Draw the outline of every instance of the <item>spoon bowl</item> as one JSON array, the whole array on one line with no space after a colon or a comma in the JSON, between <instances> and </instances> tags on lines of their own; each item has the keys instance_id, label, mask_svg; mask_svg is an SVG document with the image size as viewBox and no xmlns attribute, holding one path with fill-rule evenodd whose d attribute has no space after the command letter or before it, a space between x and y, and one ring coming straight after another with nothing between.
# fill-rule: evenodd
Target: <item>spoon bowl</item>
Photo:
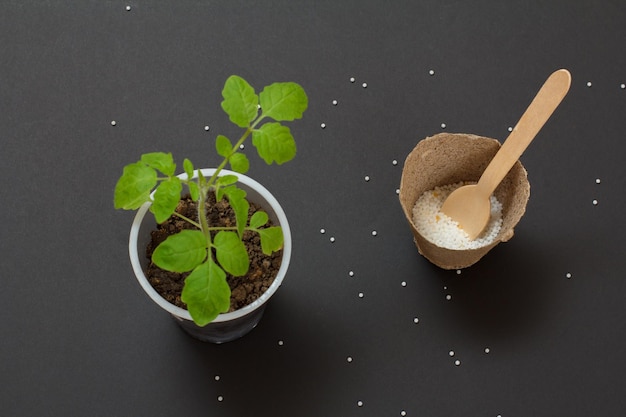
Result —
<instances>
[{"instance_id":1,"label":"spoon bowl","mask_svg":"<svg viewBox=\"0 0 626 417\"><path fill-rule=\"evenodd\" d=\"M444 203L441 211L458 223L458 227L462 229L469 235L471 240L475 239L482 233L489 221L491 211L490 194L486 194L477 184L472 184L460 187L451 193Z\"/></svg>"},{"instance_id":2,"label":"spoon bowl","mask_svg":"<svg viewBox=\"0 0 626 417\"><path fill-rule=\"evenodd\" d=\"M505 142L485 170L477 184L462 186L449 195L442 207L441 212L457 222L460 228L464 230L473 241L482 233L488 223L490 216L490 196L535 137L568 92L571 82L571 75L567 70L561 69L551 74L539 91Z\"/></svg>"}]
</instances>

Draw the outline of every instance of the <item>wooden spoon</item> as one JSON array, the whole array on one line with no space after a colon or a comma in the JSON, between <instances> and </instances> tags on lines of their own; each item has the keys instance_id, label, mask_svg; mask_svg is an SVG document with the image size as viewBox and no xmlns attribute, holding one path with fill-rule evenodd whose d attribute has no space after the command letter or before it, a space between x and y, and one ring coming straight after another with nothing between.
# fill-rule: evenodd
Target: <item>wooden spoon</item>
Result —
<instances>
[{"instance_id":1,"label":"wooden spoon","mask_svg":"<svg viewBox=\"0 0 626 417\"><path fill-rule=\"evenodd\" d=\"M490 196L537 134L568 92L571 82L571 75L567 70L561 69L551 74L528 107L507 139L485 170L477 184L463 186L451 193L442 206L441 211L459 224L472 240L476 239L487 225L490 217Z\"/></svg>"}]
</instances>

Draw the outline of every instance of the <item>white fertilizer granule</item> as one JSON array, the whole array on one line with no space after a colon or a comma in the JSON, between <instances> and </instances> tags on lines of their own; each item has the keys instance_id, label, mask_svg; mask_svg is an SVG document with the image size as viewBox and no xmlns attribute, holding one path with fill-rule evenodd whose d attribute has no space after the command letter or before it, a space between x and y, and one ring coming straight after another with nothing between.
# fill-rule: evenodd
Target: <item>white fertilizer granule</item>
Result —
<instances>
[{"instance_id":1,"label":"white fertilizer granule","mask_svg":"<svg viewBox=\"0 0 626 417\"><path fill-rule=\"evenodd\" d=\"M446 199L453 191L466 183L459 183L436 187L432 190L424 192L417 201L413 209L413 218L417 231L425 238L437 246L449 249L458 250L476 249L493 243L500 230L502 223L502 205L493 194L490 198L491 204L491 215L487 226L481 235L476 240L470 240L466 232L459 228L458 223L440 211L441 207Z\"/></svg>"}]
</instances>

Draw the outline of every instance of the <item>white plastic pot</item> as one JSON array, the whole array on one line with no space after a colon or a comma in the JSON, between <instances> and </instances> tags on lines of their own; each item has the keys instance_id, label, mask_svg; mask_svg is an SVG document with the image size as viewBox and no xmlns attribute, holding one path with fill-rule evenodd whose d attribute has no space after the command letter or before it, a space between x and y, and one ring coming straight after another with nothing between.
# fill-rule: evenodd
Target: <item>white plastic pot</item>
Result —
<instances>
[{"instance_id":1,"label":"white plastic pot","mask_svg":"<svg viewBox=\"0 0 626 417\"><path fill-rule=\"evenodd\" d=\"M172 315L178 324L190 335L200 340L216 343L222 343L236 339L246 334L256 326L262 317L267 302L280 286L286 274L290 261L292 245L289 225L283 209L273 195L263 186L247 176L223 169L219 175L236 175L238 179L238 186L247 192L247 199L261 206L275 225L279 225L282 229L284 237L284 242L281 265L277 275L270 287L254 302L236 311L218 315L214 321L203 327L196 325L187 310L170 303L160 296L147 280L145 270L149 261L145 255L145 249L151 237L150 235L156 224L152 214L147 215L151 203L149 202L140 207L132 223L129 242L129 254L133 270L140 285L150 298L163 309ZM201 169L202 174L208 178L214 173L216 169ZM187 178L187 174L180 174L180 178Z\"/></svg>"}]
</instances>

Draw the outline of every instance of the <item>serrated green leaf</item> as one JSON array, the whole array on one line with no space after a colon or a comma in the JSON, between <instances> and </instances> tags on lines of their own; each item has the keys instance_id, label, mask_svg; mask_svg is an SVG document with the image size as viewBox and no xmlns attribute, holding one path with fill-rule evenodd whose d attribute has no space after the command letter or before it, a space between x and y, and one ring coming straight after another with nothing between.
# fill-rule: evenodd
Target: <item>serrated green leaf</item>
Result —
<instances>
[{"instance_id":1,"label":"serrated green leaf","mask_svg":"<svg viewBox=\"0 0 626 417\"><path fill-rule=\"evenodd\" d=\"M188 185L189 190L191 198L195 201L199 200L200 191L197 183L195 182L189 182Z\"/></svg>"},{"instance_id":2,"label":"serrated green leaf","mask_svg":"<svg viewBox=\"0 0 626 417\"><path fill-rule=\"evenodd\" d=\"M285 162L289 161L295 157L296 151L296 145L289 128L276 122L263 124L258 130L253 131L252 143L255 146L260 157L268 164L275 162L280 165Z\"/></svg>"},{"instance_id":3,"label":"serrated green leaf","mask_svg":"<svg viewBox=\"0 0 626 417\"><path fill-rule=\"evenodd\" d=\"M253 120L257 117L259 99L254 90L243 78L233 75L226 80L222 93L224 99L221 104L222 109L227 113L231 121L238 126L243 128L248 127Z\"/></svg>"},{"instance_id":4,"label":"serrated green leaf","mask_svg":"<svg viewBox=\"0 0 626 417\"><path fill-rule=\"evenodd\" d=\"M157 247L153 253L152 260L156 265L163 269L174 272L186 272L195 268L205 260L207 256L207 242L203 233L198 230L184 230L176 234L170 236Z\"/></svg>"},{"instance_id":5,"label":"serrated green leaf","mask_svg":"<svg viewBox=\"0 0 626 417\"><path fill-rule=\"evenodd\" d=\"M270 117L277 121L290 121L301 118L308 105L308 98L303 88L296 83L290 82L285 82L281 83L275 83L265 87L259 96L263 115Z\"/></svg>"},{"instance_id":6,"label":"serrated green leaf","mask_svg":"<svg viewBox=\"0 0 626 417\"><path fill-rule=\"evenodd\" d=\"M141 162L161 172L165 175L170 176L174 175L176 169L176 165L174 162L173 157L171 153L155 152L151 153L143 154L141 158Z\"/></svg>"},{"instance_id":7,"label":"serrated green leaf","mask_svg":"<svg viewBox=\"0 0 626 417\"><path fill-rule=\"evenodd\" d=\"M232 152L233 148L233 146L231 142L226 136L222 135L218 135L216 139L216 150L219 155L225 158L229 157Z\"/></svg>"},{"instance_id":8,"label":"serrated green leaf","mask_svg":"<svg viewBox=\"0 0 626 417\"><path fill-rule=\"evenodd\" d=\"M236 233L227 231L220 231L215 237L213 241L216 251L216 256L219 263L223 269L234 276L242 276L247 273L249 266L249 260L246 248L244 244Z\"/></svg>"},{"instance_id":9,"label":"serrated green leaf","mask_svg":"<svg viewBox=\"0 0 626 417\"><path fill-rule=\"evenodd\" d=\"M268 222L269 218L266 212L262 211L256 211L251 217L249 223L249 227L253 229L257 229L262 226L266 224Z\"/></svg>"},{"instance_id":10,"label":"serrated green leaf","mask_svg":"<svg viewBox=\"0 0 626 417\"><path fill-rule=\"evenodd\" d=\"M155 216L157 223L161 223L167 220L174 212L181 198L182 184L178 177L171 177L171 178L162 182L157 188L153 196L153 203L150 207L150 210Z\"/></svg>"},{"instance_id":11,"label":"serrated green leaf","mask_svg":"<svg viewBox=\"0 0 626 417\"><path fill-rule=\"evenodd\" d=\"M278 226L274 226L269 228L261 229L256 230L260 236L262 250L264 254L269 255L274 252L282 248L283 244L283 236L282 229Z\"/></svg>"},{"instance_id":12,"label":"serrated green leaf","mask_svg":"<svg viewBox=\"0 0 626 417\"><path fill-rule=\"evenodd\" d=\"M188 177L188 179L191 179L193 176L194 172L194 168L193 164L189 159L185 158L183 162L183 166L184 170Z\"/></svg>"},{"instance_id":13,"label":"serrated green leaf","mask_svg":"<svg viewBox=\"0 0 626 417\"><path fill-rule=\"evenodd\" d=\"M249 161L246 155L241 153L234 153L230 158L230 163L232 170L238 173L245 174L249 169Z\"/></svg>"},{"instance_id":14,"label":"serrated green leaf","mask_svg":"<svg viewBox=\"0 0 626 417\"><path fill-rule=\"evenodd\" d=\"M228 311L230 307L230 298L231 292L226 279L226 273L210 259L194 269L190 275L186 278L184 287L181 296L181 300L187 304L187 308L194 322L199 326L204 326L214 320L220 313L224 313Z\"/></svg>"},{"instance_id":15,"label":"serrated green leaf","mask_svg":"<svg viewBox=\"0 0 626 417\"><path fill-rule=\"evenodd\" d=\"M141 205L150 200L150 193L157 183L157 175L155 170L140 162L137 162L124 167L122 175L116 184L114 192L114 205L116 209L134 210L139 208Z\"/></svg>"},{"instance_id":16,"label":"serrated green leaf","mask_svg":"<svg viewBox=\"0 0 626 417\"><path fill-rule=\"evenodd\" d=\"M248 216L249 204L246 198L247 193L243 190L233 185L223 189L229 201L229 203L235 214L237 226L237 231L239 236L242 236L248 220Z\"/></svg>"}]
</instances>

